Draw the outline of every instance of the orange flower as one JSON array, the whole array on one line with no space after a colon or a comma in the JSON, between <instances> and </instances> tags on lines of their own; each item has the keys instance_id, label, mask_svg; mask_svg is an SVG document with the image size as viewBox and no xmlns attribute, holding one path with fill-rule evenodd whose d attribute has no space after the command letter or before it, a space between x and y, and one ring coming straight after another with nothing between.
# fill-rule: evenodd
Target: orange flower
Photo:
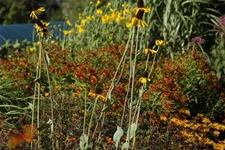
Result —
<instances>
[{"instance_id":1,"label":"orange flower","mask_svg":"<svg viewBox=\"0 0 225 150\"><path fill-rule=\"evenodd\" d=\"M8 146L11 148L13 148L21 146L24 141L23 136L23 134L19 133L21 134L19 134L9 137L8 142Z\"/></svg>"},{"instance_id":2,"label":"orange flower","mask_svg":"<svg viewBox=\"0 0 225 150\"><path fill-rule=\"evenodd\" d=\"M29 143L33 141L33 136L35 133L37 129L36 127L33 127L33 132L31 132L32 128L32 126L30 125L25 125L24 127L23 125L23 130L22 132L17 134L10 137L9 136L8 142L8 146L11 148L19 147L24 143L26 142Z\"/></svg>"}]
</instances>

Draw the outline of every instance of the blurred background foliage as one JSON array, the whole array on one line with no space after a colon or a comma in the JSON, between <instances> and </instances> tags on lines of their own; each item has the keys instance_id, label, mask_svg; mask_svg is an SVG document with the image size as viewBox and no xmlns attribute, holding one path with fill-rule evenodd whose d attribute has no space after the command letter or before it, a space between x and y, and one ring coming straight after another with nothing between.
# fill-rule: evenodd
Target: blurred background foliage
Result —
<instances>
[{"instance_id":1,"label":"blurred background foliage","mask_svg":"<svg viewBox=\"0 0 225 150\"><path fill-rule=\"evenodd\" d=\"M88 4L88 0L77 1L71 0L37 0L40 6L44 6L46 8L46 12L44 18L50 21L57 21L64 20L66 16L67 17L75 19L77 18L78 14L82 12L84 8ZM29 23L32 21L29 17L30 12L32 7L31 8L31 4L32 0L22 0L18 1L12 0L0 0L0 24L12 24L25 23Z\"/></svg>"}]
</instances>

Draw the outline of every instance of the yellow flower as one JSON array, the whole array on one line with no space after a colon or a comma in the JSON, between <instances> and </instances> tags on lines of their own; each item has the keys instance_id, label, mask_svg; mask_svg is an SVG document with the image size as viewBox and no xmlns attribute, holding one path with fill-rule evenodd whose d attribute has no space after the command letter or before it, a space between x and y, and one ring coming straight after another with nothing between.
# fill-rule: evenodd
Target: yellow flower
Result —
<instances>
[{"instance_id":1,"label":"yellow flower","mask_svg":"<svg viewBox=\"0 0 225 150\"><path fill-rule=\"evenodd\" d=\"M110 17L106 14L104 16L103 15L101 19L103 24L105 24L109 22L110 21Z\"/></svg>"},{"instance_id":2,"label":"yellow flower","mask_svg":"<svg viewBox=\"0 0 225 150\"><path fill-rule=\"evenodd\" d=\"M190 111L186 109L180 109L179 112L187 115L188 116L190 116Z\"/></svg>"},{"instance_id":3,"label":"yellow flower","mask_svg":"<svg viewBox=\"0 0 225 150\"><path fill-rule=\"evenodd\" d=\"M123 14L124 16L131 13L132 12L128 9L124 9L123 12Z\"/></svg>"},{"instance_id":4,"label":"yellow flower","mask_svg":"<svg viewBox=\"0 0 225 150\"><path fill-rule=\"evenodd\" d=\"M66 23L67 25L72 26L73 25L70 20L67 20Z\"/></svg>"},{"instance_id":5,"label":"yellow flower","mask_svg":"<svg viewBox=\"0 0 225 150\"><path fill-rule=\"evenodd\" d=\"M84 25L86 24L87 20L87 19L82 19L81 21L81 25L85 26ZM88 21L89 20L92 18L90 17L88 17Z\"/></svg>"},{"instance_id":6,"label":"yellow flower","mask_svg":"<svg viewBox=\"0 0 225 150\"><path fill-rule=\"evenodd\" d=\"M139 82L143 83L144 84L145 84L151 80L149 78L141 77L139 80Z\"/></svg>"},{"instance_id":7,"label":"yellow flower","mask_svg":"<svg viewBox=\"0 0 225 150\"><path fill-rule=\"evenodd\" d=\"M213 133L215 136L219 136L220 132L218 131L213 131Z\"/></svg>"},{"instance_id":8,"label":"yellow flower","mask_svg":"<svg viewBox=\"0 0 225 150\"><path fill-rule=\"evenodd\" d=\"M71 115L74 117L75 118L79 117L78 116L78 114L75 113Z\"/></svg>"},{"instance_id":9,"label":"yellow flower","mask_svg":"<svg viewBox=\"0 0 225 150\"><path fill-rule=\"evenodd\" d=\"M35 27L38 31L40 36L43 37L45 36L43 35L46 35L51 36L51 35L47 33L48 28L50 23L49 22L45 22L37 20L34 22L36 22Z\"/></svg>"},{"instance_id":10,"label":"yellow flower","mask_svg":"<svg viewBox=\"0 0 225 150\"><path fill-rule=\"evenodd\" d=\"M45 93L45 97L49 97L50 93L46 92Z\"/></svg>"},{"instance_id":11,"label":"yellow flower","mask_svg":"<svg viewBox=\"0 0 225 150\"><path fill-rule=\"evenodd\" d=\"M96 6L98 6L102 3L100 2L102 1L98 0L96 4Z\"/></svg>"},{"instance_id":12,"label":"yellow flower","mask_svg":"<svg viewBox=\"0 0 225 150\"><path fill-rule=\"evenodd\" d=\"M53 40L51 40L51 44L55 44L55 41Z\"/></svg>"},{"instance_id":13,"label":"yellow flower","mask_svg":"<svg viewBox=\"0 0 225 150\"><path fill-rule=\"evenodd\" d=\"M34 52L35 48L34 47L30 47L29 50L31 53Z\"/></svg>"},{"instance_id":14,"label":"yellow flower","mask_svg":"<svg viewBox=\"0 0 225 150\"><path fill-rule=\"evenodd\" d=\"M96 13L100 15L104 12L100 9L97 9L96 12Z\"/></svg>"},{"instance_id":15,"label":"yellow flower","mask_svg":"<svg viewBox=\"0 0 225 150\"><path fill-rule=\"evenodd\" d=\"M99 99L104 102L106 102L107 98L104 96L100 94L92 93L94 92L89 92L89 94L88 94L90 97Z\"/></svg>"},{"instance_id":16,"label":"yellow flower","mask_svg":"<svg viewBox=\"0 0 225 150\"><path fill-rule=\"evenodd\" d=\"M33 20L38 18L36 17L41 14L41 13L45 11L45 8L43 7L41 7L36 10L31 11L30 16Z\"/></svg>"},{"instance_id":17,"label":"yellow flower","mask_svg":"<svg viewBox=\"0 0 225 150\"><path fill-rule=\"evenodd\" d=\"M155 43L156 46L159 46L168 44L168 42L161 40L156 40Z\"/></svg>"},{"instance_id":18,"label":"yellow flower","mask_svg":"<svg viewBox=\"0 0 225 150\"><path fill-rule=\"evenodd\" d=\"M107 5L107 7L110 7L112 5L111 2L108 2Z\"/></svg>"},{"instance_id":19,"label":"yellow flower","mask_svg":"<svg viewBox=\"0 0 225 150\"><path fill-rule=\"evenodd\" d=\"M129 27L135 26L140 27L144 27L148 26L146 22L142 20L137 18L138 17L133 17L131 20L131 22L126 24L126 27L131 28Z\"/></svg>"},{"instance_id":20,"label":"yellow flower","mask_svg":"<svg viewBox=\"0 0 225 150\"><path fill-rule=\"evenodd\" d=\"M150 49L146 48L145 50L144 48L144 53L147 54L151 53L152 54L156 54L158 52L156 50L152 49Z\"/></svg>"},{"instance_id":21,"label":"yellow flower","mask_svg":"<svg viewBox=\"0 0 225 150\"><path fill-rule=\"evenodd\" d=\"M160 120L165 121L167 121L167 117L166 117L162 115L160 116Z\"/></svg>"},{"instance_id":22,"label":"yellow flower","mask_svg":"<svg viewBox=\"0 0 225 150\"><path fill-rule=\"evenodd\" d=\"M139 10L140 11L144 11L144 13L148 13L152 10L149 8L135 8L136 16Z\"/></svg>"},{"instance_id":23,"label":"yellow flower","mask_svg":"<svg viewBox=\"0 0 225 150\"><path fill-rule=\"evenodd\" d=\"M68 35L73 33L74 32L73 28L72 30L65 30L63 31L64 35Z\"/></svg>"},{"instance_id":24,"label":"yellow flower","mask_svg":"<svg viewBox=\"0 0 225 150\"><path fill-rule=\"evenodd\" d=\"M40 41L38 41L34 44L37 46L40 46Z\"/></svg>"},{"instance_id":25,"label":"yellow flower","mask_svg":"<svg viewBox=\"0 0 225 150\"><path fill-rule=\"evenodd\" d=\"M77 25L76 23L76 28L77 28L79 33L82 33L86 31L83 27L85 26L81 25Z\"/></svg>"},{"instance_id":26,"label":"yellow flower","mask_svg":"<svg viewBox=\"0 0 225 150\"><path fill-rule=\"evenodd\" d=\"M202 123L207 124L211 123L211 121L209 119L205 118L203 118Z\"/></svg>"}]
</instances>

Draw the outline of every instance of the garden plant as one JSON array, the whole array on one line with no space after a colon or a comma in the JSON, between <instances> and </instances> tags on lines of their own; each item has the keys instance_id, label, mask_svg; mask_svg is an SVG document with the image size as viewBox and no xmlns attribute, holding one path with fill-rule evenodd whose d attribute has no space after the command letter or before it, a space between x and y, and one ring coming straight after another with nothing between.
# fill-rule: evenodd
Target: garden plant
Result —
<instances>
[{"instance_id":1,"label":"garden plant","mask_svg":"<svg viewBox=\"0 0 225 150\"><path fill-rule=\"evenodd\" d=\"M0 149L19 149L68 150L77 149L86 150L90 149L99 150L124 149L157 150L170 149L191 150L210 149L221 150L225 149L225 26L224 9L225 1L221 0L217 3L212 0L125 0L116 0L100 1L91 1L75 19L70 16L65 19L66 28L56 29L63 34L63 38L52 39L53 34L57 30L45 20L40 19L47 9L36 1L32 2L32 10L29 17L35 24L38 38L37 42L10 45L6 43L0 50Z\"/></svg>"}]
</instances>

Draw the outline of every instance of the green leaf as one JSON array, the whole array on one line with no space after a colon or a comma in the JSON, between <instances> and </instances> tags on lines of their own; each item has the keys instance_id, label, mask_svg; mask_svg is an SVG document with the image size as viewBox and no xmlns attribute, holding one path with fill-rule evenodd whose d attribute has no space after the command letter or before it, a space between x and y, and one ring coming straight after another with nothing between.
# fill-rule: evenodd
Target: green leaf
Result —
<instances>
[{"instance_id":1,"label":"green leaf","mask_svg":"<svg viewBox=\"0 0 225 150\"><path fill-rule=\"evenodd\" d=\"M131 139L134 137L137 129L137 123L132 123L130 127L128 128L127 135L127 139L129 137Z\"/></svg>"},{"instance_id":2,"label":"green leaf","mask_svg":"<svg viewBox=\"0 0 225 150\"><path fill-rule=\"evenodd\" d=\"M87 148L88 144L88 136L87 135L83 133L80 138L80 144L79 142L80 148L82 150L83 150Z\"/></svg>"},{"instance_id":3,"label":"green leaf","mask_svg":"<svg viewBox=\"0 0 225 150\"><path fill-rule=\"evenodd\" d=\"M122 146L122 149L128 149L129 148L129 144L127 140Z\"/></svg>"},{"instance_id":4,"label":"green leaf","mask_svg":"<svg viewBox=\"0 0 225 150\"><path fill-rule=\"evenodd\" d=\"M119 143L121 137L123 136L124 132L122 128L118 126L117 127L117 131L114 133L113 138L114 143L115 141L115 146L118 147L118 143Z\"/></svg>"},{"instance_id":5,"label":"green leaf","mask_svg":"<svg viewBox=\"0 0 225 150\"><path fill-rule=\"evenodd\" d=\"M45 50L45 59L48 67L50 64L50 59L47 52Z\"/></svg>"}]
</instances>

